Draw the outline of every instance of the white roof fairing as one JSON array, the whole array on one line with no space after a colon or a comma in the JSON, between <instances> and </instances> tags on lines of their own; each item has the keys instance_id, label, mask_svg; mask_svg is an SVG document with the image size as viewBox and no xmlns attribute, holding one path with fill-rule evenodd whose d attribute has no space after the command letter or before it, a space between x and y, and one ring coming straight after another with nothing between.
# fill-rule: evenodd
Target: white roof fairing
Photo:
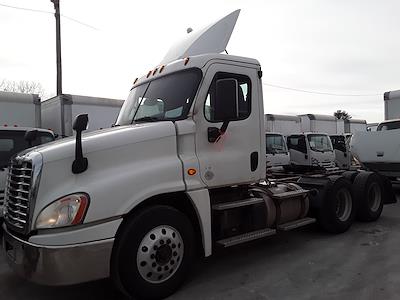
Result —
<instances>
[{"instance_id":1,"label":"white roof fairing","mask_svg":"<svg viewBox=\"0 0 400 300\"><path fill-rule=\"evenodd\" d=\"M160 65L169 63L176 60L191 56L212 53L220 53L224 51L229 41L239 15L240 10L236 10L218 21L211 24L200 30L191 32L182 39L175 43L169 50L161 62Z\"/></svg>"}]
</instances>

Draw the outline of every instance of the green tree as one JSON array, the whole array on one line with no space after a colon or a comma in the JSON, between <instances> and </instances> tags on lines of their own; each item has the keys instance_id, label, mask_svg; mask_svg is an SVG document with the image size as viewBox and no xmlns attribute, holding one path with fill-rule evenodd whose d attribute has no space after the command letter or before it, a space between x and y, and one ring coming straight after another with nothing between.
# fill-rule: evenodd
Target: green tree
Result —
<instances>
[{"instance_id":1,"label":"green tree","mask_svg":"<svg viewBox=\"0 0 400 300\"><path fill-rule=\"evenodd\" d=\"M350 114L343 110L338 110L332 114L338 119L349 120L353 117Z\"/></svg>"}]
</instances>

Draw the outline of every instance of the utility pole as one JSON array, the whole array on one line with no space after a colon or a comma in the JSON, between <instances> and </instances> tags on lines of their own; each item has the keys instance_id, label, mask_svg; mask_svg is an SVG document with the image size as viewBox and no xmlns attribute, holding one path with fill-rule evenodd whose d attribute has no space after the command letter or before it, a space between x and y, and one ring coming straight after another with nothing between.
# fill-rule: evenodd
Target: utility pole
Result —
<instances>
[{"instance_id":1,"label":"utility pole","mask_svg":"<svg viewBox=\"0 0 400 300\"><path fill-rule=\"evenodd\" d=\"M56 23L56 51L57 71L57 95L62 95L62 77L61 56L61 43L60 22L60 11L59 0L49 0L54 4Z\"/></svg>"}]
</instances>

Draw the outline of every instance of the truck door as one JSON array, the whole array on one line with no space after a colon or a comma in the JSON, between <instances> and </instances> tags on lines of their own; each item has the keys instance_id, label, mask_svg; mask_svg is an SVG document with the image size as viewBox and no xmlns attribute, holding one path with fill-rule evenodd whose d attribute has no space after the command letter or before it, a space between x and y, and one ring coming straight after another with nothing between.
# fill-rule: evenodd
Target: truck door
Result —
<instances>
[{"instance_id":1,"label":"truck door","mask_svg":"<svg viewBox=\"0 0 400 300\"><path fill-rule=\"evenodd\" d=\"M295 165L308 166L310 165L310 158L308 154L306 139L304 135L292 135L287 138L287 146L289 150L291 163Z\"/></svg>"},{"instance_id":2,"label":"truck door","mask_svg":"<svg viewBox=\"0 0 400 300\"><path fill-rule=\"evenodd\" d=\"M348 144L347 144L344 136L330 136L330 137L335 154L335 161L336 165L340 168L346 169L350 167L351 160L351 156L350 156Z\"/></svg>"},{"instance_id":3,"label":"truck door","mask_svg":"<svg viewBox=\"0 0 400 300\"><path fill-rule=\"evenodd\" d=\"M263 113L259 113L263 106L259 102L261 98L260 93L261 89L256 69L215 63L207 69L202 86L197 99L193 118L196 124L196 154L199 161L201 178L207 187L214 187L252 182L261 178L265 172L265 163L261 164L261 160L265 162L265 145ZM223 121L229 117L229 122Z\"/></svg>"}]
</instances>

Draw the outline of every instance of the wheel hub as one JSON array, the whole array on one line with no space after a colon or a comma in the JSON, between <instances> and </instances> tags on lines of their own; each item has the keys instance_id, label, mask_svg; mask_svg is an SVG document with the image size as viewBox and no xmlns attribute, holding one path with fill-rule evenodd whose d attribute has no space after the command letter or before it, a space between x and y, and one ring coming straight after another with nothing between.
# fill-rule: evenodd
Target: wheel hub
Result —
<instances>
[{"instance_id":1,"label":"wheel hub","mask_svg":"<svg viewBox=\"0 0 400 300\"><path fill-rule=\"evenodd\" d=\"M137 255L137 267L140 275L147 281L153 283L160 283L169 279L178 269L183 258L184 250L184 246L182 237L176 229L167 225L162 225L150 230L143 238L138 248Z\"/></svg>"}]
</instances>

